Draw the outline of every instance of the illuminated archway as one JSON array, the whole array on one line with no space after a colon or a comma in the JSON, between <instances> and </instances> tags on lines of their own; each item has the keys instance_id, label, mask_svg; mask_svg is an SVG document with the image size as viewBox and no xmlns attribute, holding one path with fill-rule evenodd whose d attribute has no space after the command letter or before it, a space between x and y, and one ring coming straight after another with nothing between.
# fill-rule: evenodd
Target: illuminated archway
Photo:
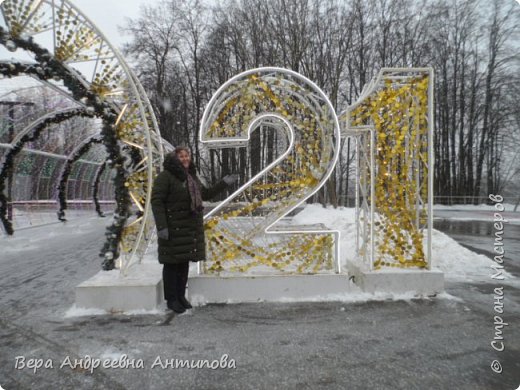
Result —
<instances>
[{"instance_id":1,"label":"illuminated archway","mask_svg":"<svg viewBox=\"0 0 520 390\"><path fill-rule=\"evenodd\" d=\"M0 29L0 42L9 50L23 49L34 56L36 62L30 65L28 72L43 80L53 79L68 91L73 98L84 104L103 120L102 138L109 154L110 164L116 171L115 182L117 206L113 223L108 229L107 240L102 250L104 270L114 268L116 259L120 260L121 269L125 272L132 264L140 260L146 248L153 225L149 203L152 180L162 159L162 144L154 114L144 91L118 51L112 46L98 28L69 1L31 0L2 0L0 8L7 30ZM137 163L126 167L120 149L125 144L136 150L140 157ZM20 63L13 62L0 67L1 74L9 77L21 73L23 68ZM84 77L87 69L92 77ZM131 212L131 207L137 208L137 212Z\"/></svg>"}]
</instances>

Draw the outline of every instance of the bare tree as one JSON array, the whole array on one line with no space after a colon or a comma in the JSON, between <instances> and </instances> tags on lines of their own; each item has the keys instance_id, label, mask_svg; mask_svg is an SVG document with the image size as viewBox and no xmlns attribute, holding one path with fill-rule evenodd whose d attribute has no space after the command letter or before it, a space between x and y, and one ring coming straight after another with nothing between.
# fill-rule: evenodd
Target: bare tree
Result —
<instances>
[{"instance_id":1,"label":"bare tree","mask_svg":"<svg viewBox=\"0 0 520 390\"><path fill-rule=\"evenodd\" d=\"M279 66L298 71L312 80L326 92L336 110L340 111L356 100L365 86L381 67L414 67L433 66L435 73L435 195L478 201L485 191L498 191L515 182L515 159L508 143L508 134L514 133L516 109L512 85L520 62L515 44L520 24L518 7L496 0L492 2L461 0L394 0L225 0L222 5L209 7L200 0L165 0L156 7L143 7L141 18L127 25L134 38L127 48L159 114L163 136L173 143L185 143L192 148L204 176L212 180L228 172L239 172L243 177L259 171L276 156L279 134L271 129L258 130L252 133L249 152L245 149L208 152L200 148L198 138L199 125L204 107L218 87L237 73L260 66ZM349 193L352 154L350 140L342 141L339 168L319 196L322 201L338 204L335 195Z\"/></svg>"}]
</instances>

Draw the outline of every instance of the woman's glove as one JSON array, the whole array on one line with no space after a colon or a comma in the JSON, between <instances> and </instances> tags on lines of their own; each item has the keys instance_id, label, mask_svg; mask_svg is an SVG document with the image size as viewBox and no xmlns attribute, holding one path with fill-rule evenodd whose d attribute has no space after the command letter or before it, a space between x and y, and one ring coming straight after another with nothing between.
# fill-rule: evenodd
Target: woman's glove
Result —
<instances>
[{"instance_id":1,"label":"woman's glove","mask_svg":"<svg viewBox=\"0 0 520 390\"><path fill-rule=\"evenodd\" d=\"M231 174L223 177L223 180L228 186L233 184L234 183L238 180L239 176L238 174Z\"/></svg>"},{"instance_id":2,"label":"woman's glove","mask_svg":"<svg viewBox=\"0 0 520 390\"><path fill-rule=\"evenodd\" d=\"M167 240L169 239L169 235L168 228L164 228L164 229L159 230L157 234L158 238L165 240Z\"/></svg>"}]
</instances>

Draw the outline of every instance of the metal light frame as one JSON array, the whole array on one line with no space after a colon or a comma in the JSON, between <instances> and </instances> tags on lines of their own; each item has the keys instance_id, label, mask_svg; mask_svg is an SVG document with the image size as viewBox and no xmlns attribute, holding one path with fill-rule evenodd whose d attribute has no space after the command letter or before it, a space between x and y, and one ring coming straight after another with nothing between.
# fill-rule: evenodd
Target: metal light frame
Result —
<instances>
[{"instance_id":1,"label":"metal light frame","mask_svg":"<svg viewBox=\"0 0 520 390\"><path fill-rule=\"evenodd\" d=\"M433 129L434 125L433 114L434 70L430 67L423 68L382 68L377 75L366 85L357 101L340 114L343 137L354 137L356 144L357 163L356 170L357 183L356 190L356 253L368 270L374 270L375 242L374 232L375 212L375 173L376 169L375 160L375 126L351 126L351 112L369 96L384 88L386 80L398 81L402 80L405 85L407 80L424 75L428 75L428 105L427 110L428 132L427 136L428 146L428 154L427 175L428 191L426 208L428 213L426 228L427 232L426 255L427 269L432 269L432 239L433 217L432 207L433 197L433 174L434 166L433 143ZM370 182L359 180L361 176L370 176ZM370 153L370 159L366 158L366 153Z\"/></svg>"},{"instance_id":2,"label":"metal light frame","mask_svg":"<svg viewBox=\"0 0 520 390\"><path fill-rule=\"evenodd\" d=\"M205 110L201 121L200 132L200 141L212 148L221 148L248 145L252 131L263 124L269 125L276 128L284 128L288 134L289 145L284 153L244 184L214 209L205 216L206 220L227 206L229 202L240 194L254 182L282 160L292 151L295 136L295 132L289 120L281 115L271 112L260 113L250 120L245 134L239 137L219 138L210 138L207 134L209 128L216 119L218 114L230 99L237 91L232 91L231 96L227 89L232 86L252 75L260 74L267 79L271 78L275 81L277 75L293 77L315 93L316 97L322 100L327 108L332 123L334 144L332 145L334 149L333 156L324 175L320 179L318 185L298 202L291 206L281 215L261 228L265 234L295 234L316 233L320 234L329 233L334 235L335 272L341 272L341 261L339 244L340 238L340 231L335 229L305 228L294 228L290 226L279 225L280 220L299 206L318 191L328 179L332 173L339 158L340 128L339 122L334 109L329 99L314 82L294 71L276 67L262 67L248 70L233 77L226 82L214 93ZM202 268L198 263L198 272L202 274ZM281 121L277 125L276 121Z\"/></svg>"},{"instance_id":3,"label":"metal light frame","mask_svg":"<svg viewBox=\"0 0 520 390\"><path fill-rule=\"evenodd\" d=\"M132 225L139 224L139 230L135 238L130 234L127 239L133 242L130 251L121 250L119 262L122 274L126 275L130 267L141 260L148 246L150 234L154 227L151 215L150 201L153 180L156 173L157 166L163 162L163 150L162 141L154 112L144 90L120 53L90 19L85 15L71 2L67 0L56 1L52 0L0 0L0 9L8 27L10 27L4 11L4 5L8 2L15 5L22 3L27 6L29 10L22 22L16 26L20 35L32 36L50 31L53 39L52 46L52 53L56 53L60 48L56 33L65 26L58 24L58 18L60 14L66 12L69 17L73 16L85 31L77 33L91 38L89 42L83 42L81 46L75 47L75 51L61 62L87 89L94 85L96 73L99 69L104 67L104 62L110 63L104 69L112 68L112 73L119 75L124 79L125 86L119 81L117 88L104 92L103 99L110 102L113 108L122 115L125 109L130 105L136 105L141 122L139 129L145 140L144 145L121 139L119 140L139 149L144 157L134 172L145 171L147 176L145 192L142 203L132 195L131 198L138 208L143 210L142 216L131 222L126 222ZM92 77L88 80L75 69L73 65L82 62L89 62L94 66ZM35 26L38 20L46 19L50 21L48 25L42 25L40 29ZM79 54L84 54L86 58L82 58ZM125 231L121 241L125 240ZM96 48L90 49L94 43Z\"/></svg>"}]
</instances>

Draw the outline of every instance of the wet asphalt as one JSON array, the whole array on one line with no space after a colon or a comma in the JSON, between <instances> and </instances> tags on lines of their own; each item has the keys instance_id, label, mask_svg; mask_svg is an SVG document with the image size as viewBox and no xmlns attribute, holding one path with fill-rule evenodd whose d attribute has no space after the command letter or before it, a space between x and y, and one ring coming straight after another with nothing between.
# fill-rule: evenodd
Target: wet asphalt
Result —
<instances>
[{"instance_id":1,"label":"wet asphalt","mask_svg":"<svg viewBox=\"0 0 520 390\"><path fill-rule=\"evenodd\" d=\"M100 260L97 256L106 221L98 221L82 231L80 240L62 240L58 234L21 251L0 250L0 385L4 389L334 389L517 389L520 383L520 288L517 280L496 281L490 277L479 283L446 282L446 291L450 296L402 301L373 301L358 303L333 302L321 303L268 303L199 306L181 316L166 311L157 314L66 317L66 313L74 303L74 287L98 271ZM488 222L451 221L438 219L434 225L471 249L490 256L493 248ZM499 315L508 325L502 328L504 351L494 351L491 343L497 335L494 301L497 287L503 294L503 312ZM520 226L512 227L506 241L508 253L517 254L520 248ZM508 256L506 269L518 277L520 258ZM185 361L210 365L202 368L173 367ZM111 368L89 366L88 359L95 363L119 365ZM502 367L501 373L495 373L490 366L496 360ZM0 239L0 245L8 249L10 242Z\"/></svg>"}]
</instances>

